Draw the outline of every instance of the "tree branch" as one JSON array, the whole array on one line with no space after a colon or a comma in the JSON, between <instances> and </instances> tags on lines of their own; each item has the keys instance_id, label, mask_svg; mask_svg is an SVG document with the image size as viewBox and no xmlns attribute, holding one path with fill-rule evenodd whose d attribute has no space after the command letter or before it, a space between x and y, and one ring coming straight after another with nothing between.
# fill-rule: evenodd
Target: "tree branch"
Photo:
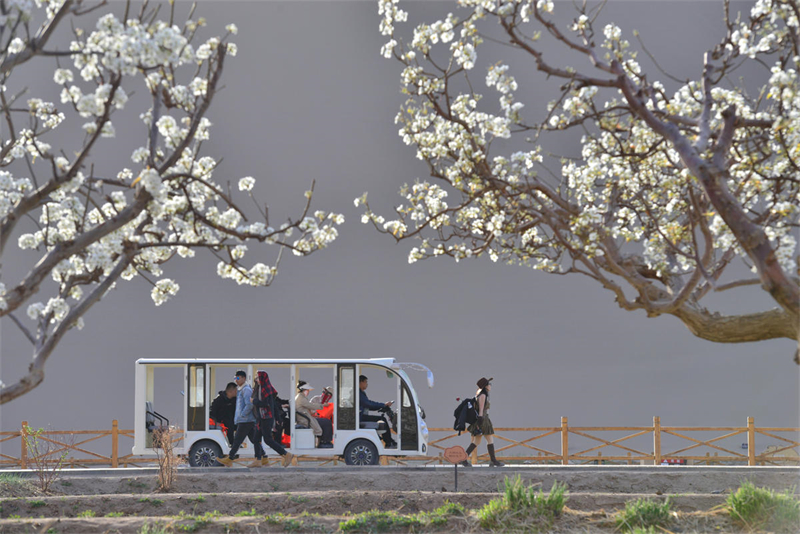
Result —
<instances>
[{"instance_id":1,"label":"tree branch","mask_svg":"<svg viewBox=\"0 0 800 534\"><path fill-rule=\"evenodd\" d=\"M133 257L126 251L110 273L102 283L98 284L88 296L69 312L65 318L58 326L53 333L36 353L26 375L21 378L14 384L0 388L0 406L30 391L40 384L44 378L44 367L47 360L58 343L64 335L74 324L80 318L96 303L100 300L131 262Z\"/></svg>"},{"instance_id":2,"label":"tree branch","mask_svg":"<svg viewBox=\"0 0 800 534\"><path fill-rule=\"evenodd\" d=\"M721 343L735 343L761 341L771 339L785 338L795 340L798 336L799 331L797 321L787 312L780 308L758 313L734 316L724 316L717 314L713 314L704 309L695 309L688 306L684 306L671 313L685 324L694 335L706 340Z\"/></svg>"},{"instance_id":3,"label":"tree branch","mask_svg":"<svg viewBox=\"0 0 800 534\"><path fill-rule=\"evenodd\" d=\"M8 315L29 341L34 345L36 344L36 340L30 332L21 322L15 315L10 313Z\"/></svg>"}]
</instances>

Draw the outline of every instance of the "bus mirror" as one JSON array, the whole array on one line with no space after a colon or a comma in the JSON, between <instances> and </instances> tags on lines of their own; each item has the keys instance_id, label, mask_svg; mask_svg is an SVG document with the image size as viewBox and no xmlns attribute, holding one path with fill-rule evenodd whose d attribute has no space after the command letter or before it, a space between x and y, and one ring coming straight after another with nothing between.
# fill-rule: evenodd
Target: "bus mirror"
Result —
<instances>
[{"instance_id":1,"label":"bus mirror","mask_svg":"<svg viewBox=\"0 0 800 534\"><path fill-rule=\"evenodd\" d=\"M433 374L429 369L427 372L427 380L428 386L429 388L433 388L434 384L434 378Z\"/></svg>"}]
</instances>

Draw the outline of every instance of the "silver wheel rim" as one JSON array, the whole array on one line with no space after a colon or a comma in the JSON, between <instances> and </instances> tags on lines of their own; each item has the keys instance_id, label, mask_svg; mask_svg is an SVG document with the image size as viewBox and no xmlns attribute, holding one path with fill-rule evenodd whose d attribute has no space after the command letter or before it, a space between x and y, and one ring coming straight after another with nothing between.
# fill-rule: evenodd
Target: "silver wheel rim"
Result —
<instances>
[{"instance_id":1,"label":"silver wheel rim","mask_svg":"<svg viewBox=\"0 0 800 534\"><path fill-rule=\"evenodd\" d=\"M214 466L217 461L217 455L215 450L210 447L206 446L200 448L195 452L194 457L195 463L197 466L206 467Z\"/></svg>"},{"instance_id":2,"label":"silver wheel rim","mask_svg":"<svg viewBox=\"0 0 800 534\"><path fill-rule=\"evenodd\" d=\"M372 447L363 444L359 444L352 448L349 456L353 465L372 465L374 456Z\"/></svg>"}]
</instances>

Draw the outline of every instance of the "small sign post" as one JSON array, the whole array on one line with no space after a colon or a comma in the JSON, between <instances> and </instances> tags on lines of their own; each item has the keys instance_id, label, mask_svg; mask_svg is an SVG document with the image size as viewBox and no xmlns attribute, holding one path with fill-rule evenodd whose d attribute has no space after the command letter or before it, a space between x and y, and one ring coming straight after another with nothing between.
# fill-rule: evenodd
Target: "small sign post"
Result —
<instances>
[{"instance_id":1,"label":"small sign post","mask_svg":"<svg viewBox=\"0 0 800 534\"><path fill-rule=\"evenodd\" d=\"M445 449L443 455L444 459L454 464L455 492L458 492L458 485L457 470L459 463L468 459L468 455L462 446L456 446Z\"/></svg>"}]
</instances>

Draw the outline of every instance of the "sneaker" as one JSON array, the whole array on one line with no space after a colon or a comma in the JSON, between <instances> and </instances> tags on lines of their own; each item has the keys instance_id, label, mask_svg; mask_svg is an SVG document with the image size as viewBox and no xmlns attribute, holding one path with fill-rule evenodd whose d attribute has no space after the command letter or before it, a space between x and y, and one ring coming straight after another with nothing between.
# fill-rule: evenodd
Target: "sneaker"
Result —
<instances>
[{"instance_id":1,"label":"sneaker","mask_svg":"<svg viewBox=\"0 0 800 534\"><path fill-rule=\"evenodd\" d=\"M505 464L502 462L496 460L492 460L489 465L491 467L503 467Z\"/></svg>"},{"instance_id":2,"label":"sneaker","mask_svg":"<svg viewBox=\"0 0 800 534\"><path fill-rule=\"evenodd\" d=\"M471 468L474 466L467 460L465 460L459 463L459 465L463 467Z\"/></svg>"},{"instance_id":3,"label":"sneaker","mask_svg":"<svg viewBox=\"0 0 800 534\"><path fill-rule=\"evenodd\" d=\"M385 444L385 448L396 448L397 446L397 442L393 440L391 440L391 441Z\"/></svg>"},{"instance_id":4,"label":"sneaker","mask_svg":"<svg viewBox=\"0 0 800 534\"><path fill-rule=\"evenodd\" d=\"M291 463L292 460L294 456L292 453L288 452L282 457L282 466L284 467L288 467Z\"/></svg>"},{"instance_id":5,"label":"sneaker","mask_svg":"<svg viewBox=\"0 0 800 534\"><path fill-rule=\"evenodd\" d=\"M233 463L233 461L230 457L226 456L222 457L218 457L217 459L218 463L219 463L227 467L232 467Z\"/></svg>"}]
</instances>

